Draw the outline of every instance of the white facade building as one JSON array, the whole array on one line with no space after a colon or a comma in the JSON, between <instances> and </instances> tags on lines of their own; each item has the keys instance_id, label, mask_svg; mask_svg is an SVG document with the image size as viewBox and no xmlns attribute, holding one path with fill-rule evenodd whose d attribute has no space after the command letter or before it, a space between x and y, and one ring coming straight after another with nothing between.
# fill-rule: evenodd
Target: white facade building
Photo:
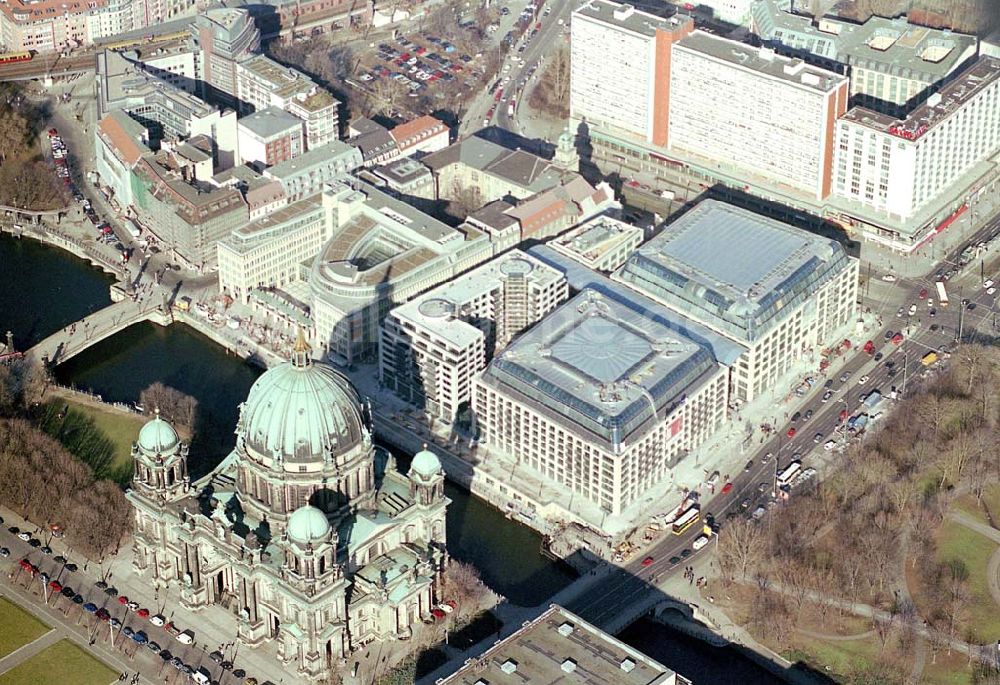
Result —
<instances>
[{"instance_id":1,"label":"white facade building","mask_svg":"<svg viewBox=\"0 0 1000 685\"><path fill-rule=\"evenodd\" d=\"M709 332L679 316L668 314L649 300L624 288L585 289L512 343L474 381L473 406L481 437L493 458L508 459L612 515L618 515L670 475L671 468L721 426L727 412L727 373L715 356ZM688 337L693 328L704 335Z\"/></svg>"},{"instance_id":2,"label":"white facade building","mask_svg":"<svg viewBox=\"0 0 1000 685\"><path fill-rule=\"evenodd\" d=\"M331 215L333 199L329 192L315 195L272 212L232 231L230 235L218 243L219 282L221 291L246 303L253 290L259 288L280 288L300 279L299 266L317 254L331 234L333 220Z\"/></svg>"},{"instance_id":3,"label":"white facade building","mask_svg":"<svg viewBox=\"0 0 1000 685\"><path fill-rule=\"evenodd\" d=\"M854 322L857 310L858 260L848 255L840 244L783 223L716 200L705 200L664 229L658 236L639 248L613 277L736 342L746 349L731 369L732 395L735 400L750 401L777 385L800 358L812 356L819 364L819 353L843 327Z\"/></svg>"},{"instance_id":4,"label":"white facade building","mask_svg":"<svg viewBox=\"0 0 1000 685\"><path fill-rule=\"evenodd\" d=\"M963 177L978 164L992 158L1000 149L1000 58L984 57L904 119L899 119L863 108L854 108L838 122L836 142L835 193L840 198L891 217L904 223L935 200L957 205L965 201ZM921 226L914 226L914 236L922 236Z\"/></svg>"},{"instance_id":5,"label":"white facade building","mask_svg":"<svg viewBox=\"0 0 1000 685\"><path fill-rule=\"evenodd\" d=\"M850 84L845 76L807 65L803 61L780 56L765 48L759 49L698 31L674 43L671 60L669 108L669 142L671 148L733 166L737 175L748 173L776 184L802 191L817 199L824 199L830 192L830 172L833 161L832 141L837 117L847 110Z\"/></svg>"},{"instance_id":6,"label":"white facade building","mask_svg":"<svg viewBox=\"0 0 1000 685\"><path fill-rule=\"evenodd\" d=\"M548 314L569 295L566 280L561 272L518 250L513 250L392 310L383 324L380 345L380 377L382 384L410 403L425 410L427 415L453 422L470 400L473 375L482 370L497 351L502 350L516 335Z\"/></svg>"},{"instance_id":7,"label":"white facade building","mask_svg":"<svg viewBox=\"0 0 1000 685\"><path fill-rule=\"evenodd\" d=\"M549 241L547 245L556 251L567 256L596 271L611 272L623 265L631 253L642 244L644 237L644 229L606 215L600 215L581 224L577 227Z\"/></svg>"},{"instance_id":8,"label":"white facade building","mask_svg":"<svg viewBox=\"0 0 1000 685\"><path fill-rule=\"evenodd\" d=\"M571 77L570 116L573 121L582 121L605 129L620 130L661 145L666 144L666 124L670 42L694 29L690 18L678 16L669 20L636 10L632 6L601 0L596 0L574 11L571 23Z\"/></svg>"}]
</instances>

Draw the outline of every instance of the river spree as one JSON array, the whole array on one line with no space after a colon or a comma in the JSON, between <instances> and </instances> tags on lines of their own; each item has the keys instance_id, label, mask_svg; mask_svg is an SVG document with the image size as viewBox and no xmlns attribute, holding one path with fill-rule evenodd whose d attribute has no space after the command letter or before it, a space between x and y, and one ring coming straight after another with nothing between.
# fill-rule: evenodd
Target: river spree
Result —
<instances>
[{"instance_id":1,"label":"river spree","mask_svg":"<svg viewBox=\"0 0 1000 685\"><path fill-rule=\"evenodd\" d=\"M114 279L79 259L61 250L45 246L32 239L19 239L0 233L0 337L9 330L13 332L16 349L23 350L58 330L82 318L93 311L111 303L109 289Z\"/></svg>"},{"instance_id":2,"label":"river spree","mask_svg":"<svg viewBox=\"0 0 1000 685\"><path fill-rule=\"evenodd\" d=\"M238 407L262 370L249 366L191 328L177 324L165 328L148 323L138 324L76 356L54 372L59 382L96 392L109 401L136 402L141 390L157 380L193 396L199 401L199 429L191 453L193 475L202 475L216 465L234 445ZM30 241L0 236L0 271L5 277L0 289L0 330L13 329L20 350L109 302L110 279L81 260ZM572 580L571 571L541 555L541 539L537 533L504 517L500 512L449 483L445 492L452 499L447 518L448 549L455 558L475 564L485 582L519 606L535 606ZM630 643L698 683L721 681L719 666L724 666L727 680L736 672L742 685L772 685L776 680L732 649L719 650L671 632L656 623L642 621L627 631L624 637ZM410 457L397 453L398 468L405 469Z\"/></svg>"}]
</instances>

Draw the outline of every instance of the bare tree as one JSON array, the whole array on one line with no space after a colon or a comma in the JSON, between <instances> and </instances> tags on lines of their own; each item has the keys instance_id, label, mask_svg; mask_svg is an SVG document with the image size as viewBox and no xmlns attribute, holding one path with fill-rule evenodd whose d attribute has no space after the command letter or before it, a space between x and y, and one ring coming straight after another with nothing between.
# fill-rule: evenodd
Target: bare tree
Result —
<instances>
[{"instance_id":1,"label":"bare tree","mask_svg":"<svg viewBox=\"0 0 1000 685\"><path fill-rule=\"evenodd\" d=\"M720 532L717 547L718 562L724 578L729 583L737 577L743 581L747 580L752 571L759 565L763 558L764 550L762 529L756 522L744 519L738 519L729 524Z\"/></svg>"},{"instance_id":2,"label":"bare tree","mask_svg":"<svg viewBox=\"0 0 1000 685\"><path fill-rule=\"evenodd\" d=\"M155 382L140 393L140 402L146 415L158 414L166 420L183 429L193 433L197 418L197 410L198 404L196 399L176 389L166 386L159 382Z\"/></svg>"}]
</instances>

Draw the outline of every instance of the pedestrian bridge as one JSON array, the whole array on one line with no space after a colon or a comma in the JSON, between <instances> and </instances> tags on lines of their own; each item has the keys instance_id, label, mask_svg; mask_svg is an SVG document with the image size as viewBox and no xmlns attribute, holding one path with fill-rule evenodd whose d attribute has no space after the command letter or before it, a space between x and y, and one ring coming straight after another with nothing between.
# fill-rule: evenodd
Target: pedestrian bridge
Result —
<instances>
[{"instance_id":1,"label":"pedestrian bridge","mask_svg":"<svg viewBox=\"0 0 1000 685\"><path fill-rule=\"evenodd\" d=\"M72 325L55 332L25 352L31 358L54 366L64 362L96 344L136 323L149 320L162 324L168 322L156 302L136 302L130 299L124 299L101 309L91 314Z\"/></svg>"}]
</instances>

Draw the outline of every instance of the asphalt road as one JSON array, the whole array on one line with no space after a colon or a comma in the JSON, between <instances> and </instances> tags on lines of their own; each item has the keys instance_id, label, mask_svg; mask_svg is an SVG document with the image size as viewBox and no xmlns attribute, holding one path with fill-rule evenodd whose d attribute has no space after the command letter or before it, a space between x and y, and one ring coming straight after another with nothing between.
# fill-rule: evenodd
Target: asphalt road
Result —
<instances>
[{"instance_id":1,"label":"asphalt road","mask_svg":"<svg viewBox=\"0 0 1000 685\"><path fill-rule=\"evenodd\" d=\"M509 51L496 78L502 80L509 76L508 82L502 86L504 91L501 100L495 101L493 93L485 89L470 105L461 127L461 134L470 133L487 125L495 125L517 133L517 127L506 112L512 98L519 98L528 70L542 61L549 52L563 44L562 32L568 24L571 12L578 4L573 0L549 0L542 9L521 40L515 42ZM533 38L528 38L536 23L541 23L541 28ZM486 118L486 112L495 105L497 109L491 118ZM502 70L503 65L509 65L510 69L505 75ZM518 55L520 45L526 45L524 52ZM544 13L545 7L552 8L547 17ZM523 61L514 62L514 56L522 57ZM558 23L562 18L563 26Z\"/></svg>"},{"instance_id":2,"label":"asphalt road","mask_svg":"<svg viewBox=\"0 0 1000 685\"><path fill-rule=\"evenodd\" d=\"M817 374L817 384L791 412L799 411L803 417L793 423L778 415L777 432L769 439L734 462L729 479L734 486L728 494L720 494L726 478L721 477L714 496L701 493L702 522L710 512L722 526L733 513L747 515L770 500L774 473L796 459L823 472L824 466L835 466L841 452L822 449L826 440L842 441L840 412L846 409L850 417L860 412L863 397L877 388L886 398L892 388L912 390L919 375L927 371L919 361L928 351L952 347L961 324L964 341L988 327L992 335L992 316L996 300L983 289L977 261L947 284L951 303L945 308L935 302L936 317L928 317L930 306L918 297L921 289L928 289L927 299L937 299L933 275L925 278L873 284L874 295L862 298L862 305L881 317L883 326L868 333L881 357L879 361L862 351L865 339L857 335L851 337L857 345L845 363L829 375L832 396L824 403L822 398L827 380ZM678 537L664 530L654 544L622 565L621 570L568 604L568 609L599 625L608 622L657 581L689 564L698 555L711 551L716 539L696 553L691 544L702 532L701 522ZM1000 231L1000 215L995 216L965 244L974 244ZM904 341L897 347L888 340L889 333L904 330ZM975 307L971 311L962 305L956 289L960 288ZM875 411L891 410L892 400L886 399ZM964 248L964 244L944 259L954 261ZM918 307L912 318L908 314L910 303ZM664 509L681 504L677 502L664 502ZM653 558L647 567L642 565L647 556ZM794 436L788 437L788 428L796 428ZM686 550L690 556L674 561ZM897 317L897 309L905 306L902 316ZM985 274L996 279L997 274Z\"/></svg>"}]
</instances>

